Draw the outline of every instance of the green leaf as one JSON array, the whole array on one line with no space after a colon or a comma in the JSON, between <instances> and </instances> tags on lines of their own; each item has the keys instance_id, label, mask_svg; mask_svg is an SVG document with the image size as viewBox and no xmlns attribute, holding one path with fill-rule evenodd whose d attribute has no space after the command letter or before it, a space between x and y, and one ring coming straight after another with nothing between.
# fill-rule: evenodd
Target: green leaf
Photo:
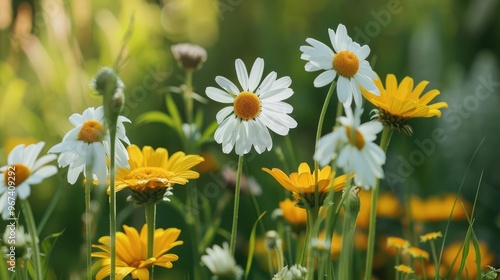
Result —
<instances>
[{"instance_id":1,"label":"green leaf","mask_svg":"<svg viewBox=\"0 0 500 280\"><path fill-rule=\"evenodd\" d=\"M179 135L183 136L182 127L182 119L175 103L171 96L171 94L167 94L166 97L166 104L168 112L173 121L174 127L179 133Z\"/></svg>"},{"instance_id":2,"label":"green leaf","mask_svg":"<svg viewBox=\"0 0 500 280\"><path fill-rule=\"evenodd\" d=\"M171 117L164 113L159 111L152 111L140 115L137 119L136 122L137 124L152 123L156 122L165 124L169 126L174 126L173 121Z\"/></svg>"},{"instance_id":3,"label":"green leaf","mask_svg":"<svg viewBox=\"0 0 500 280\"><path fill-rule=\"evenodd\" d=\"M44 278L46 278L46 274L48 270L48 265L50 256L53 249L58 238L63 235L64 231L63 229L61 232L55 233L52 234L44 238L44 239L41 244L41 252L44 257L42 260L43 271L44 273Z\"/></svg>"},{"instance_id":4,"label":"green leaf","mask_svg":"<svg viewBox=\"0 0 500 280\"><path fill-rule=\"evenodd\" d=\"M215 130L218 128L218 123L215 121L214 121L207 127L198 141L198 144L201 145L206 142L210 142L214 140L213 138Z\"/></svg>"},{"instance_id":5,"label":"green leaf","mask_svg":"<svg viewBox=\"0 0 500 280\"><path fill-rule=\"evenodd\" d=\"M248 277L252 264L254 251L256 234L256 230L258 222L259 222L266 213L266 211L264 211L257 219L254 224L252 228L252 229L249 242L249 246L248 257L245 272L245 279L248 279Z\"/></svg>"}]
</instances>

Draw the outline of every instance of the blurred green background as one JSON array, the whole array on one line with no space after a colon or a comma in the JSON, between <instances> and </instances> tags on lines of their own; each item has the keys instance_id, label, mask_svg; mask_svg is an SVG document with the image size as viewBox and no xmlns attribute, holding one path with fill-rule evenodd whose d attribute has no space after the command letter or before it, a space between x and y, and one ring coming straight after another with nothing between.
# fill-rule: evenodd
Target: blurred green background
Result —
<instances>
[{"instance_id":1,"label":"blurred green background","mask_svg":"<svg viewBox=\"0 0 500 280\"><path fill-rule=\"evenodd\" d=\"M126 85L127 102L123 114L133 122L126 128L131 142L141 146L164 147L173 152L183 149L183 144L173 129L163 124L136 124L137 116L152 110L167 111L164 100L169 88L183 83L183 74L170 54L170 45L181 42L195 43L207 48L208 58L202 69L194 73L194 90L204 97L206 86L216 86L214 79L217 74L235 80L234 59L241 58L249 68L257 56L265 59L265 72L276 71L279 77L290 76L295 94L287 101L294 106L293 116L300 125L289 134L297 162L288 159L288 167L278 160L275 151L284 145L284 138L273 136L275 150L259 155L252 153L245 158L245 173L255 177L264 191L257 199L261 210L272 211L285 196L280 186L260 169L276 167L292 172L303 160L311 165L317 121L328 88L314 89L312 82L318 73L305 73L299 50L309 36L329 44L327 28L336 28L339 23L346 25L349 35L360 44L368 44L372 50L368 61L383 80L388 73L395 73L399 80L408 75L418 81L429 80L428 90L435 88L442 92L435 100L448 102L450 109L443 109L443 118L411 120L414 132L412 138L397 134L393 136L385 168L387 179L382 184L382 190L396 194L402 201L412 194L424 197L456 192L464 177L463 196L472 202L482 174L482 178L474 225L478 238L487 242L500 259L500 126L500 79L498 61L500 53L500 8L497 0L457 1L405 0L371 1L223 0L105 1L69 0L23 1L0 0L0 142L1 150L0 165L6 165L8 153L16 142L46 141L45 151L58 142L71 127L67 117L90 106L98 107L102 100L89 88L89 81L101 66L113 65L132 15L134 16L133 33L125 49L125 59L119 74ZM84 211L84 188L80 185L68 186L62 170L58 175L33 188L30 199L37 221L41 218L59 185L64 184L63 195L41 237L64 230L64 234L57 243L50 263L55 279L69 279L81 272L85 262L80 253L83 243L82 215ZM212 208L223 193L217 170L203 175L196 183ZM186 243L175 251L181 257L169 274L187 278L187 271L199 261L192 259L188 232L184 230L180 237ZM187 228L180 212L170 205L160 205L157 226ZM144 222L142 209L133 209L125 203L126 194L119 194L119 209L125 209L122 221L139 229ZM195 110L204 110L204 128L215 120L215 115L224 105L209 101L206 105L195 101ZM214 143L203 147L203 151L214 154L220 165L226 162L236 168L235 154L223 155L220 146ZM240 232L242 237L248 236L257 214L253 211L241 211ZM103 202L95 236L107 235L107 205ZM449 240L464 239L467 223L455 225ZM334 123L335 104L328 111L323 134L329 132ZM183 200L191 186L177 186L173 192ZM231 205L224 213L223 228L230 229ZM249 198L244 197L241 209L253 209ZM273 229L269 213L264 219L265 229ZM182 98L174 93L173 97L182 113ZM442 230L444 223L428 225L430 230ZM242 265L246 257L243 249L239 254ZM367 107L364 117L367 121L371 107ZM200 205L200 212L204 213L206 205ZM439 134L438 140L432 140L433 134ZM216 241L219 245L223 239L219 236Z\"/></svg>"}]
</instances>

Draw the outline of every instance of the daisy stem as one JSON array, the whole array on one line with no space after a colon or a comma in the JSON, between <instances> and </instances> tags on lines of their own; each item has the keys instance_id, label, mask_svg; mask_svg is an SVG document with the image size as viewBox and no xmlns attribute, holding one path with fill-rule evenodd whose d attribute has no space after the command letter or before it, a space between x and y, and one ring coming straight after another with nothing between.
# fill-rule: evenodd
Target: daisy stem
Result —
<instances>
[{"instance_id":1,"label":"daisy stem","mask_svg":"<svg viewBox=\"0 0 500 280\"><path fill-rule=\"evenodd\" d=\"M31 207L28 200L24 199L20 199L23 212L27 226L32 242L33 255L32 260L33 258L33 267L35 279L43 279L42 267L40 251L39 252L38 236L36 226Z\"/></svg>"},{"instance_id":2,"label":"daisy stem","mask_svg":"<svg viewBox=\"0 0 500 280\"><path fill-rule=\"evenodd\" d=\"M340 255L340 263L339 267L340 279L351 279L349 275L351 268L351 264L353 241L354 236L357 217L359 213L359 198L357 198L358 194L354 193L355 197L353 197L351 193L353 189L352 185L349 185L344 194L347 197L343 204L344 206L344 226L342 232L342 252Z\"/></svg>"},{"instance_id":3,"label":"daisy stem","mask_svg":"<svg viewBox=\"0 0 500 280\"><path fill-rule=\"evenodd\" d=\"M87 163L86 170L86 177L87 179L85 185L85 230L86 234L85 238L86 242L86 253L87 275L87 280L92 280L92 269L91 271L92 265L91 254L92 246L91 248L92 227L91 214L90 205L91 199L92 177L93 179L92 173L92 169L89 163Z\"/></svg>"},{"instance_id":4,"label":"daisy stem","mask_svg":"<svg viewBox=\"0 0 500 280\"><path fill-rule=\"evenodd\" d=\"M369 229L367 252L366 264L365 275L365 280L371 280L372 271L373 259L375 240L376 228L376 214L379 189L380 180L378 178L372 192L370 212ZM385 152L387 151L393 131L390 126L385 125L383 129L380 144L381 149Z\"/></svg>"},{"instance_id":5,"label":"daisy stem","mask_svg":"<svg viewBox=\"0 0 500 280\"><path fill-rule=\"evenodd\" d=\"M422 257L420 257L421 264L421 268L423 277L424 280L427 280L425 268L424 262L424 258Z\"/></svg>"},{"instance_id":6,"label":"daisy stem","mask_svg":"<svg viewBox=\"0 0 500 280\"><path fill-rule=\"evenodd\" d=\"M333 81L329 89L322 108L319 119L318 124L315 142L316 148L315 146L315 151L317 148L317 144L321 136L322 130L323 125L326 113L329 103L334 91L336 83L337 82ZM316 211L317 214L319 210L318 184L319 168L318 162L314 159L315 189L315 203L314 207Z\"/></svg>"},{"instance_id":7,"label":"daisy stem","mask_svg":"<svg viewBox=\"0 0 500 280\"><path fill-rule=\"evenodd\" d=\"M239 208L241 181L241 176L243 164L243 155L240 155L238 161L237 176L235 194L234 206L233 215L233 219L231 235L230 244L230 250L231 256L233 256L234 257L236 241L237 233L238 216Z\"/></svg>"},{"instance_id":8,"label":"daisy stem","mask_svg":"<svg viewBox=\"0 0 500 280\"><path fill-rule=\"evenodd\" d=\"M149 259L153 257L154 251L154 235L156 224L156 204L154 203L146 203L144 207L145 207L145 215L147 227L147 259ZM153 270L154 266L152 266L151 269L151 279L153 279Z\"/></svg>"},{"instance_id":9,"label":"daisy stem","mask_svg":"<svg viewBox=\"0 0 500 280\"><path fill-rule=\"evenodd\" d=\"M399 266L400 262L400 250L398 247L396 250L395 262L395 266ZM399 280L400 278L401 273L397 271L396 276L396 280Z\"/></svg>"}]
</instances>

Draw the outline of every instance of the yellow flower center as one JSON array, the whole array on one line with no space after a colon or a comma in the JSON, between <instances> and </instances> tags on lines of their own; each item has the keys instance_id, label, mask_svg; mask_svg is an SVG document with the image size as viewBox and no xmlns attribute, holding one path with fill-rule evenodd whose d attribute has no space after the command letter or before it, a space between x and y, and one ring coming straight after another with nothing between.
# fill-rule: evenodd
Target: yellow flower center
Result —
<instances>
[{"instance_id":1,"label":"yellow flower center","mask_svg":"<svg viewBox=\"0 0 500 280\"><path fill-rule=\"evenodd\" d=\"M9 182L14 182L13 186L17 187L29 177L31 173L30 169L26 166L22 164L14 164L11 166L5 171L4 176L4 181L6 186L12 186L12 183L9 184ZM11 174L13 170L14 174Z\"/></svg>"},{"instance_id":2,"label":"yellow flower center","mask_svg":"<svg viewBox=\"0 0 500 280\"><path fill-rule=\"evenodd\" d=\"M138 190L155 189L153 188L169 186L169 179L173 177L174 173L163 168L157 167L142 167L133 170L125 176L125 180L137 180L137 186L129 186L132 188Z\"/></svg>"},{"instance_id":3,"label":"yellow flower center","mask_svg":"<svg viewBox=\"0 0 500 280\"><path fill-rule=\"evenodd\" d=\"M89 120L84 122L82 128L78 134L77 139L85 142L90 144L96 142L101 141L104 136L105 132L105 128L104 127L99 121L95 120Z\"/></svg>"},{"instance_id":4,"label":"yellow flower center","mask_svg":"<svg viewBox=\"0 0 500 280\"><path fill-rule=\"evenodd\" d=\"M355 139L351 138L353 137L353 134L351 130L351 127L347 126L344 126L345 130L346 128L346 133L349 140L352 143L360 150L364 147L365 143L365 141L362 134L357 129L355 135Z\"/></svg>"},{"instance_id":5,"label":"yellow flower center","mask_svg":"<svg viewBox=\"0 0 500 280\"><path fill-rule=\"evenodd\" d=\"M235 98L234 103L234 113L240 118L244 120L248 120L253 119L258 116L261 110L261 103L259 98L256 94L249 92L242 92Z\"/></svg>"},{"instance_id":6,"label":"yellow flower center","mask_svg":"<svg viewBox=\"0 0 500 280\"><path fill-rule=\"evenodd\" d=\"M357 56L353 53L349 51L345 50L336 54L333 59L332 64L333 68L341 75L345 77L350 78L354 76L358 71L359 67L359 60Z\"/></svg>"}]
</instances>

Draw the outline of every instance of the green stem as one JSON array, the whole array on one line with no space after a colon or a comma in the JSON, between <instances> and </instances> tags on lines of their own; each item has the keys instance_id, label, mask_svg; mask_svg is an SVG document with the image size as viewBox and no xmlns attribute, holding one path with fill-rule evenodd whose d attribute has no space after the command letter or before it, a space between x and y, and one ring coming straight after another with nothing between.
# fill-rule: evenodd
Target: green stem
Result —
<instances>
[{"instance_id":1,"label":"green stem","mask_svg":"<svg viewBox=\"0 0 500 280\"><path fill-rule=\"evenodd\" d=\"M199 255L203 254L205 250L212 241L221 223L223 210L224 210L231 197L231 192L226 191L221 199L218 201L212 222L211 221L210 226L206 231L201 241L198 246L197 250Z\"/></svg>"},{"instance_id":2,"label":"green stem","mask_svg":"<svg viewBox=\"0 0 500 280\"><path fill-rule=\"evenodd\" d=\"M156 227L156 204L154 203L147 203L144 205L145 209L145 215L147 227L147 259L154 257L154 235ZM153 278L154 270L154 266L152 266L151 269L151 279L155 279Z\"/></svg>"},{"instance_id":3,"label":"green stem","mask_svg":"<svg viewBox=\"0 0 500 280\"><path fill-rule=\"evenodd\" d=\"M420 257L422 271L423 279L426 280L427 280L425 268L424 261L423 257Z\"/></svg>"},{"instance_id":4,"label":"green stem","mask_svg":"<svg viewBox=\"0 0 500 280\"><path fill-rule=\"evenodd\" d=\"M380 181L378 178L376 184L374 187L372 193L370 212L369 230L368 241L367 254L365 274L365 280L370 280L372 273L373 257L375 244L376 224L376 214L378 198ZM393 131L390 126L384 126L382 133L380 145L381 149L385 152L387 151Z\"/></svg>"},{"instance_id":5,"label":"green stem","mask_svg":"<svg viewBox=\"0 0 500 280\"><path fill-rule=\"evenodd\" d=\"M32 255L33 262L33 266L35 279L43 279L42 267L41 258L39 247L38 236L36 226L31 207L28 200L24 199L20 199L23 212L26 221L27 227L32 241L33 257Z\"/></svg>"},{"instance_id":6,"label":"green stem","mask_svg":"<svg viewBox=\"0 0 500 280\"><path fill-rule=\"evenodd\" d=\"M352 186L349 186L346 190L344 196L348 196L343 204L344 204L344 226L342 232L342 252L340 255L340 265L341 269L339 269L340 279L350 279L349 274L351 270L351 259L354 235L355 233L356 220L359 213L359 206L356 210L351 206L352 200L357 198L353 198L351 194Z\"/></svg>"},{"instance_id":7,"label":"green stem","mask_svg":"<svg viewBox=\"0 0 500 280\"><path fill-rule=\"evenodd\" d=\"M439 266L437 264L437 255L435 245L433 240L430 240L430 242L431 250L435 265L435 278L436 280L440 279L439 276Z\"/></svg>"},{"instance_id":8,"label":"green stem","mask_svg":"<svg viewBox=\"0 0 500 280\"><path fill-rule=\"evenodd\" d=\"M306 258L307 260L307 270L308 280L312 280L314 276L315 265L314 264L315 259L313 258L311 253L314 248L310 248L310 243L313 236L314 228L317 218L318 214L319 213L314 211L314 209L310 208L311 209L307 209L307 222L306 235L306 239L304 243L304 252L307 252L307 257L304 258L304 254L303 252L302 259L303 262Z\"/></svg>"},{"instance_id":9,"label":"green stem","mask_svg":"<svg viewBox=\"0 0 500 280\"><path fill-rule=\"evenodd\" d=\"M240 155L238 161L237 176L235 194L235 198L234 203L232 227L230 245L230 250L231 256L234 256L236 243L237 231L238 217L239 207L241 182L241 178L243 163L243 155Z\"/></svg>"},{"instance_id":10,"label":"green stem","mask_svg":"<svg viewBox=\"0 0 500 280\"><path fill-rule=\"evenodd\" d=\"M400 263L400 250L398 247L396 250L395 263L395 264L397 267ZM396 276L396 280L399 280L401 273L397 271Z\"/></svg>"},{"instance_id":11,"label":"green stem","mask_svg":"<svg viewBox=\"0 0 500 280\"><path fill-rule=\"evenodd\" d=\"M191 96L192 92L192 82L193 70L186 70L186 74L185 81L186 88L183 95L184 99L186 114L187 123L192 125L193 119L193 100Z\"/></svg>"},{"instance_id":12,"label":"green stem","mask_svg":"<svg viewBox=\"0 0 500 280\"><path fill-rule=\"evenodd\" d=\"M92 173L92 169L90 163L87 163L86 169L86 173L85 196L85 230L86 234L85 238L86 244L86 253L87 275L87 280L92 280L92 263L91 254L92 248L91 244L92 240L92 230L91 211L90 207L91 197L92 180L93 178Z\"/></svg>"},{"instance_id":13,"label":"green stem","mask_svg":"<svg viewBox=\"0 0 500 280\"><path fill-rule=\"evenodd\" d=\"M51 201L46 210L42 218L37 227L37 232L40 233L42 232L51 215L53 211L57 205L65 189L66 189L67 183L61 183L58 187L58 188L52 197Z\"/></svg>"},{"instance_id":14,"label":"green stem","mask_svg":"<svg viewBox=\"0 0 500 280\"><path fill-rule=\"evenodd\" d=\"M330 87L321 110L317 128L316 136L315 141L315 150L317 149L317 145L319 140L321 136L322 130L323 125L329 103L334 91L336 83L337 82L333 81ZM315 203L314 207L317 214L319 210L319 198L317 182L318 182L319 171L319 167L318 163L315 159L314 161L315 185L315 191L314 195L315 199Z\"/></svg>"},{"instance_id":15,"label":"green stem","mask_svg":"<svg viewBox=\"0 0 500 280\"><path fill-rule=\"evenodd\" d=\"M111 261L110 263L111 267L110 276L110 280L115 280L116 274L116 218L116 203L115 180L115 151L116 129L116 122L113 122L113 125L109 126L110 138L110 166L109 170L110 174L110 201L109 199L110 207L110 256Z\"/></svg>"}]
</instances>

